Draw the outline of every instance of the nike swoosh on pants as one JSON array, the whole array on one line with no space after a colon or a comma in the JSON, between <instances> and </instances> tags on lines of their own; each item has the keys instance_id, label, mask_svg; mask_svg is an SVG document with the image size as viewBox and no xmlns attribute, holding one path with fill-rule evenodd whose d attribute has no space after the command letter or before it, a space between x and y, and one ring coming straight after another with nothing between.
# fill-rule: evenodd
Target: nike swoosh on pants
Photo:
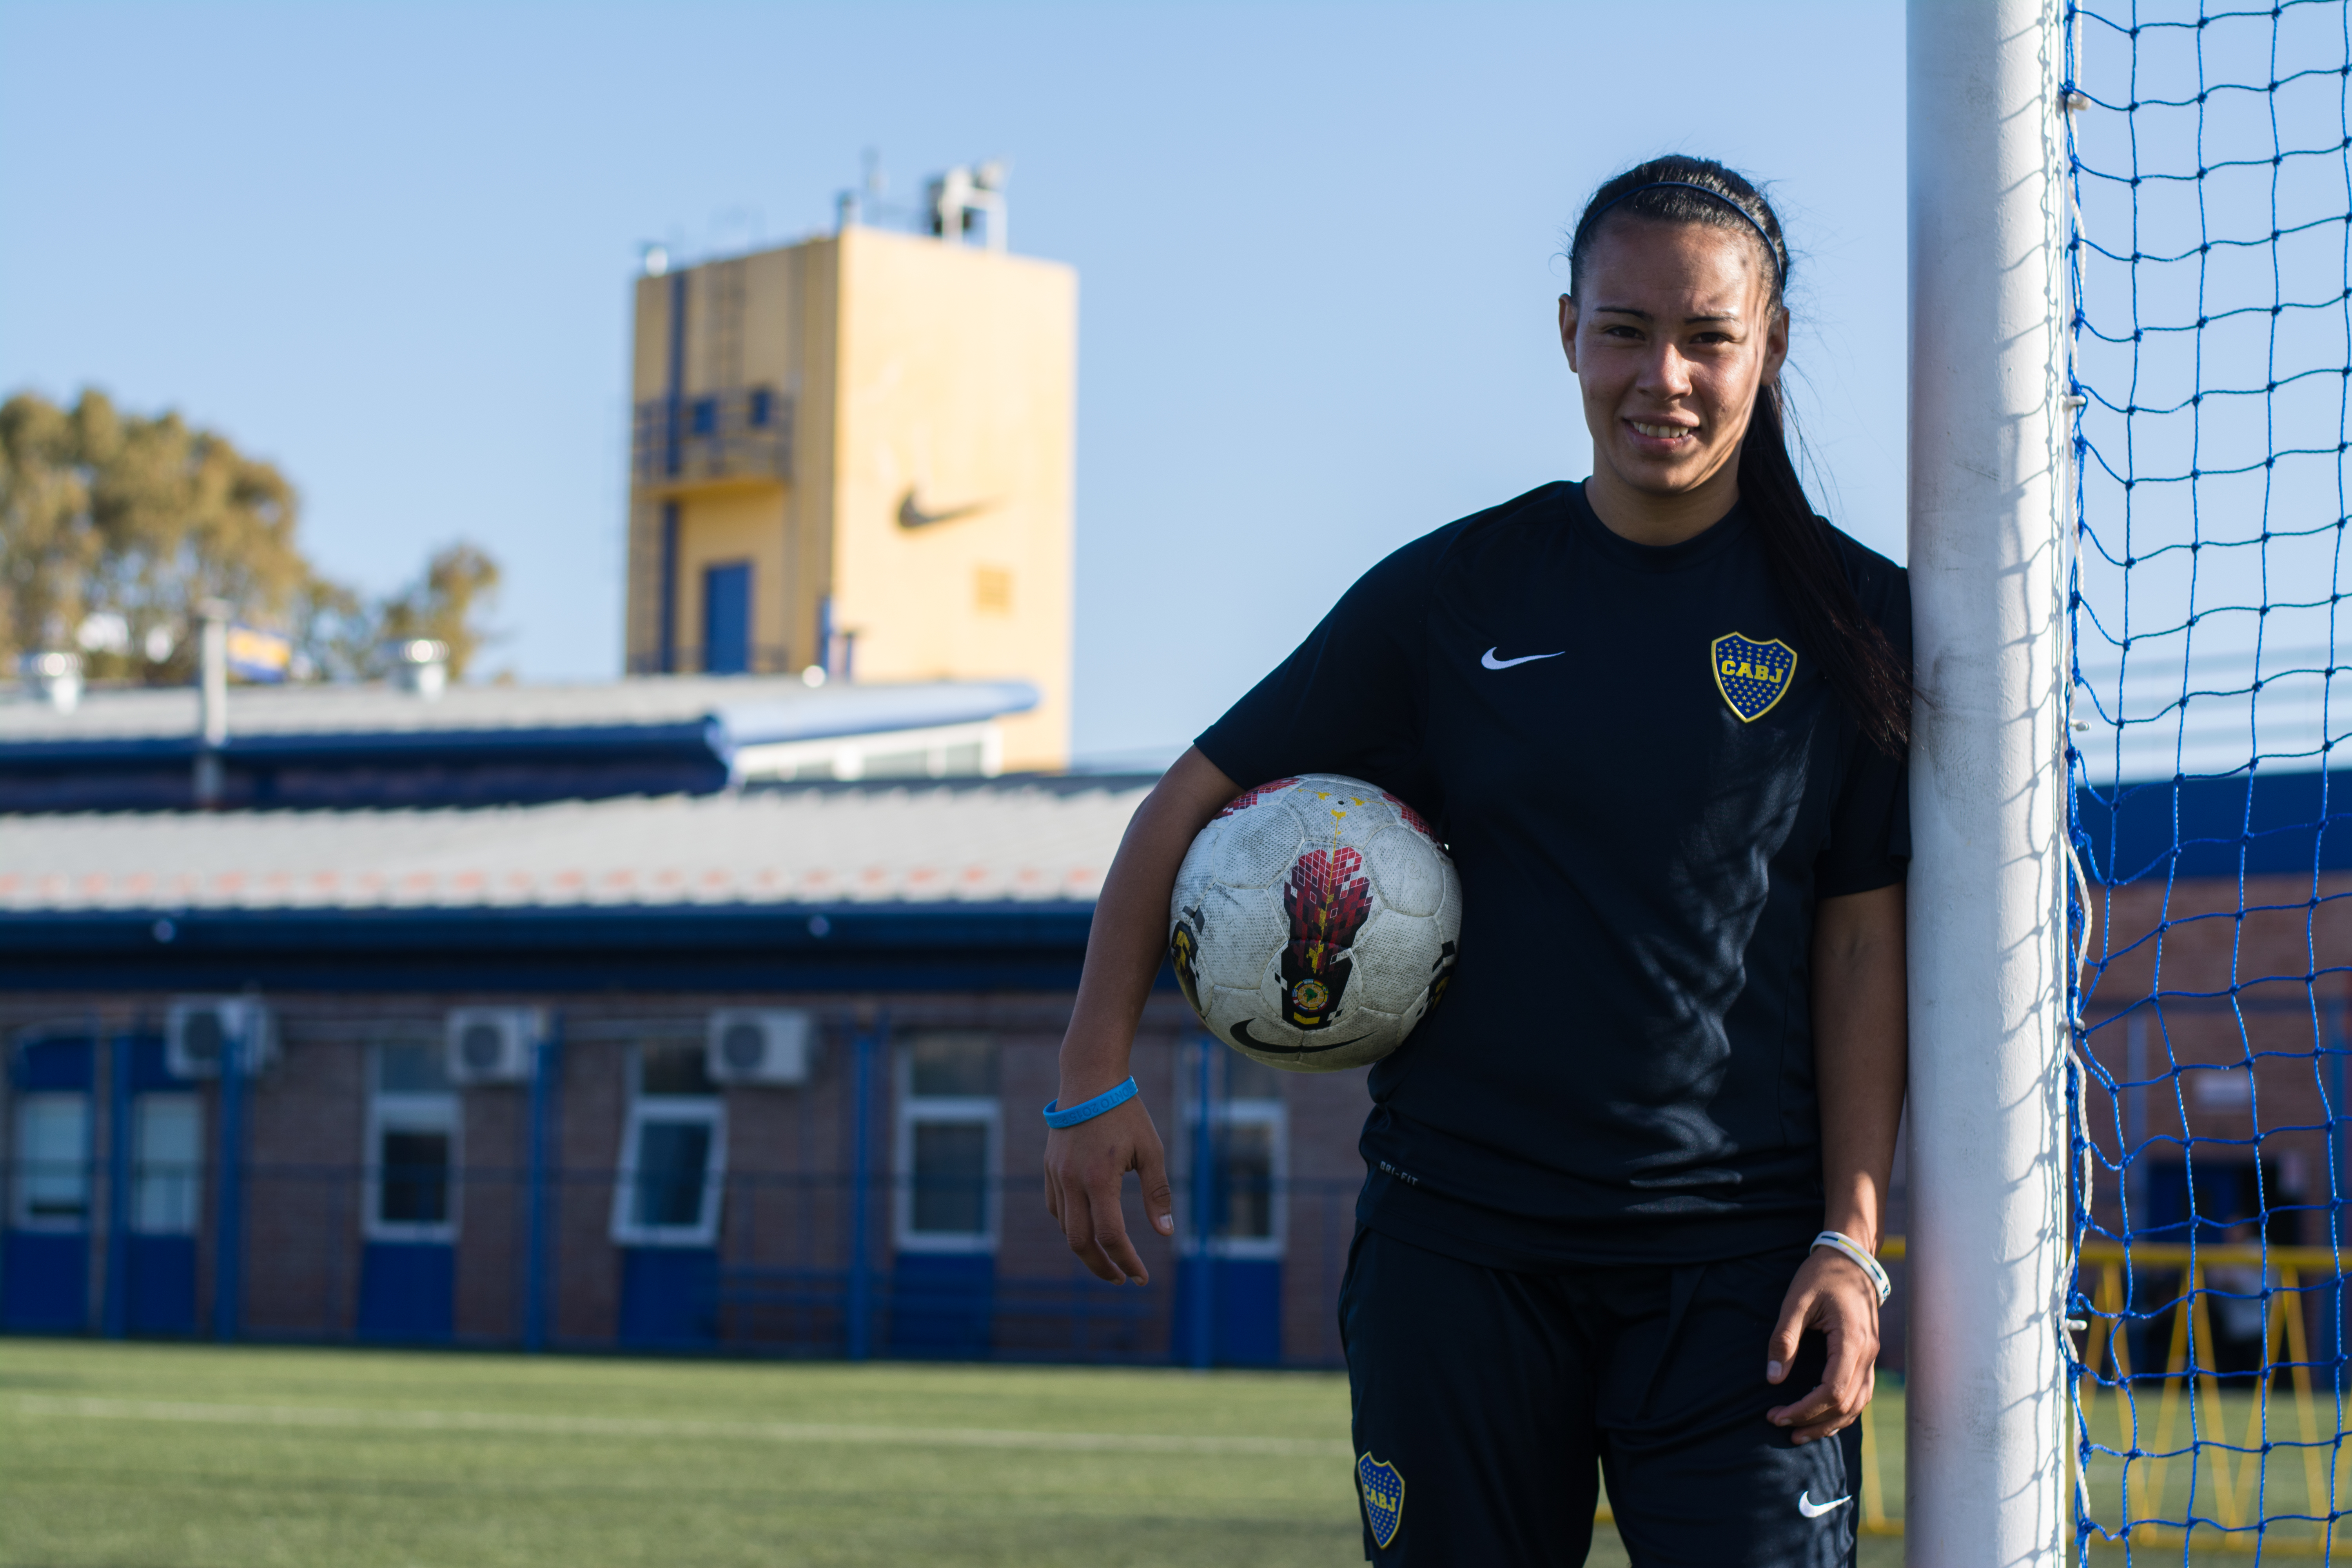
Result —
<instances>
[{"instance_id":1,"label":"nike swoosh on pants","mask_svg":"<svg viewBox=\"0 0 2352 1568\"><path fill-rule=\"evenodd\" d=\"M1851 1501L1851 1495L1824 1502L1816 1503L1810 1498L1810 1488L1801 1492L1798 1503L1799 1511L1808 1519L1819 1518L1829 1513Z\"/></svg>"}]
</instances>

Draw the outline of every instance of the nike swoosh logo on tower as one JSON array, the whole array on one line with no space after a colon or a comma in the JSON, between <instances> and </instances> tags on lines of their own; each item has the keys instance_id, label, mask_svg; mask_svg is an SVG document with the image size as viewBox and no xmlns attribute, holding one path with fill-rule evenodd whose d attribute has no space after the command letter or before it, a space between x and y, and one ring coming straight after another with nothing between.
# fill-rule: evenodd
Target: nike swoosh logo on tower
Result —
<instances>
[{"instance_id":1,"label":"nike swoosh logo on tower","mask_svg":"<svg viewBox=\"0 0 2352 1568\"><path fill-rule=\"evenodd\" d=\"M1851 1495L1825 1502L1815 1503L1810 1497L1810 1488L1801 1492L1797 1505L1801 1513L1808 1519L1819 1518L1829 1513L1851 1501Z\"/></svg>"},{"instance_id":2,"label":"nike swoosh logo on tower","mask_svg":"<svg viewBox=\"0 0 2352 1568\"><path fill-rule=\"evenodd\" d=\"M1481 662L1486 668L1497 670L1533 661L1563 656L1566 649L1552 653L1524 656L1505 659L1496 658L1498 647L1491 647L1482 656Z\"/></svg>"},{"instance_id":3,"label":"nike swoosh logo on tower","mask_svg":"<svg viewBox=\"0 0 2352 1568\"><path fill-rule=\"evenodd\" d=\"M919 502L916 489L910 488L903 495L897 512L897 522L901 529L912 531L952 521L989 510L994 503L987 501L972 503L932 512L924 510Z\"/></svg>"}]
</instances>

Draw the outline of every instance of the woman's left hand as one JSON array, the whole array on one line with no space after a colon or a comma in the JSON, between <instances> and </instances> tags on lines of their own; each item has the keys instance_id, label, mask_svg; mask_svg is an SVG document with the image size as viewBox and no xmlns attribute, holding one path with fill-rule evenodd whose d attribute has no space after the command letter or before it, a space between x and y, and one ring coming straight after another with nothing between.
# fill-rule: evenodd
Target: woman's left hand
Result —
<instances>
[{"instance_id":1,"label":"woman's left hand","mask_svg":"<svg viewBox=\"0 0 2352 1568\"><path fill-rule=\"evenodd\" d=\"M1767 1411L1768 1420L1791 1429L1792 1441L1800 1445L1834 1434L1856 1420L1874 1394L1879 1307L1876 1288L1856 1263L1828 1247L1811 1250L1790 1284L1768 1347L1767 1382L1778 1384L1788 1375L1803 1332L1820 1332L1826 1340L1827 1360L1822 1383L1798 1401Z\"/></svg>"}]
</instances>

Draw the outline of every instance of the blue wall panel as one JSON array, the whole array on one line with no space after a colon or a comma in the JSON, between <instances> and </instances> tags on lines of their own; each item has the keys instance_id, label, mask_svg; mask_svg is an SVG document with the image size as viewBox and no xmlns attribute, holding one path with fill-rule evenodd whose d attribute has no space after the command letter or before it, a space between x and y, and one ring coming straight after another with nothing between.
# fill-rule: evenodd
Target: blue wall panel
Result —
<instances>
[{"instance_id":1,"label":"blue wall panel","mask_svg":"<svg viewBox=\"0 0 2352 1568\"><path fill-rule=\"evenodd\" d=\"M135 1236L129 1237L123 1254L129 1271L126 1325L131 1334L187 1337L196 1331L196 1244L194 1237L181 1235Z\"/></svg>"},{"instance_id":2,"label":"blue wall panel","mask_svg":"<svg viewBox=\"0 0 2352 1568\"><path fill-rule=\"evenodd\" d=\"M892 1279L888 1348L893 1355L981 1358L992 1349L996 1262L992 1254L904 1254L897 1257Z\"/></svg>"},{"instance_id":3,"label":"blue wall panel","mask_svg":"<svg viewBox=\"0 0 2352 1568\"><path fill-rule=\"evenodd\" d=\"M717 1343L718 1254L714 1247L632 1247L623 1249L618 1340L628 1348L698 1348Z\"/></svg>"},{"instance_id":4,"label":"blue wall panel","mask_svg":"<svg viewBox=\"0 0 2352 1568\"><path fill-rule=\"evenodd\" d=\"M362 1254L357 1332L361 1339L388 1342L444 1342L452 1337L454 1310L454 1247L448 1244L369 1242Z\"/></svg>"},{"instance_id":5,"label":"blue wall panel","mask_svg":"<svg viewBox=\"0 0 2352 1568\"><path fill-rule=\"evenodd\" d=\"M2076 795L2080 831L2088 849L2086 871L2102 882L2249 874L2302 874L2352 866L2352 773L2284 773L2265 771L2252 776L2190 778L2080 789Z\"/></svg>"},{"instance_id":6,"label":"blue wall panel","mask_svg":"<svg viewBox=\"0 0 2352 1568\"><path fill-rule=\"evenodd\" d=\"M95 1044L89 1038L31 1040L18 1045L9 1067L12 1084L19 1092L71 1091L89 1092L94 1083Z\"/></svg>"},{"instance_id":7,"label":"blue wall panel","mask_svg":"<svg viewBox=\"0 0 2352 1568\"><path fill-rule=\"evenodd\" d=\"M23 1332L79 1333L88 1328L89 1314L89 1241L87 1234L11 1231L0 1237L0 1329Z\"/></svg>"},{"instance_id":8,"label":"blue wall panel","mask_svg":"<svg viewBox=\"0 0 2352 1568\"><path fill-rule=\"evenodd\" d=\"M1279 1259L1212 1258L1211 1261L1211 1361L1219 1365L1267 1366L1279 1364L1282 1355L1283 1265ZM1178 1266L1171 1331L1171 1357L1181 1364L1189 1361L1193 1344L1193 1293L1190 1286L1192 1271L1201 1266L1197 1258L1184 1258Z\"/></svg>"}]
</instances>

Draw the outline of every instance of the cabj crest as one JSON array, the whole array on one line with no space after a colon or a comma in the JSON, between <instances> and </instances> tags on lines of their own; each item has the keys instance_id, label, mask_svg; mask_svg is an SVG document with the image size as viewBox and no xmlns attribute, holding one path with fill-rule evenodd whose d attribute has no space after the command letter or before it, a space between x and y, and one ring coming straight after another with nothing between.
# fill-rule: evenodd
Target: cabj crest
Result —
<instances>
[{"instance_id":1,"label":"cabj crest","mask_svg":"<svg viewBox=\"0 0 2352 1568\"><path fill-rule=\"evenodd\" d=\"M1392 1464L1378 1460L1368 1451L1360 1456L1356 1466L1360 1489L1365 1505L1366 1514L1375 1543L1383 1550L1391 1543L1400 1527L1405 1489L1402 1476Z\"/></svg>"},{"instance_id":2,"label":"cabj crest","mask_svg":"<svg viewBox=\"0 0 2352 1568\"><path fill-rule=\"evenodd\" d=\"M1716 638L1710 648L1711 663L1718 689L1732 710L1745 722L1752 722L1769 711L1791 687L1798 657L1794 649L1781 640L1757 641L1736 632Z\"/></svg>"}]
</instances>

